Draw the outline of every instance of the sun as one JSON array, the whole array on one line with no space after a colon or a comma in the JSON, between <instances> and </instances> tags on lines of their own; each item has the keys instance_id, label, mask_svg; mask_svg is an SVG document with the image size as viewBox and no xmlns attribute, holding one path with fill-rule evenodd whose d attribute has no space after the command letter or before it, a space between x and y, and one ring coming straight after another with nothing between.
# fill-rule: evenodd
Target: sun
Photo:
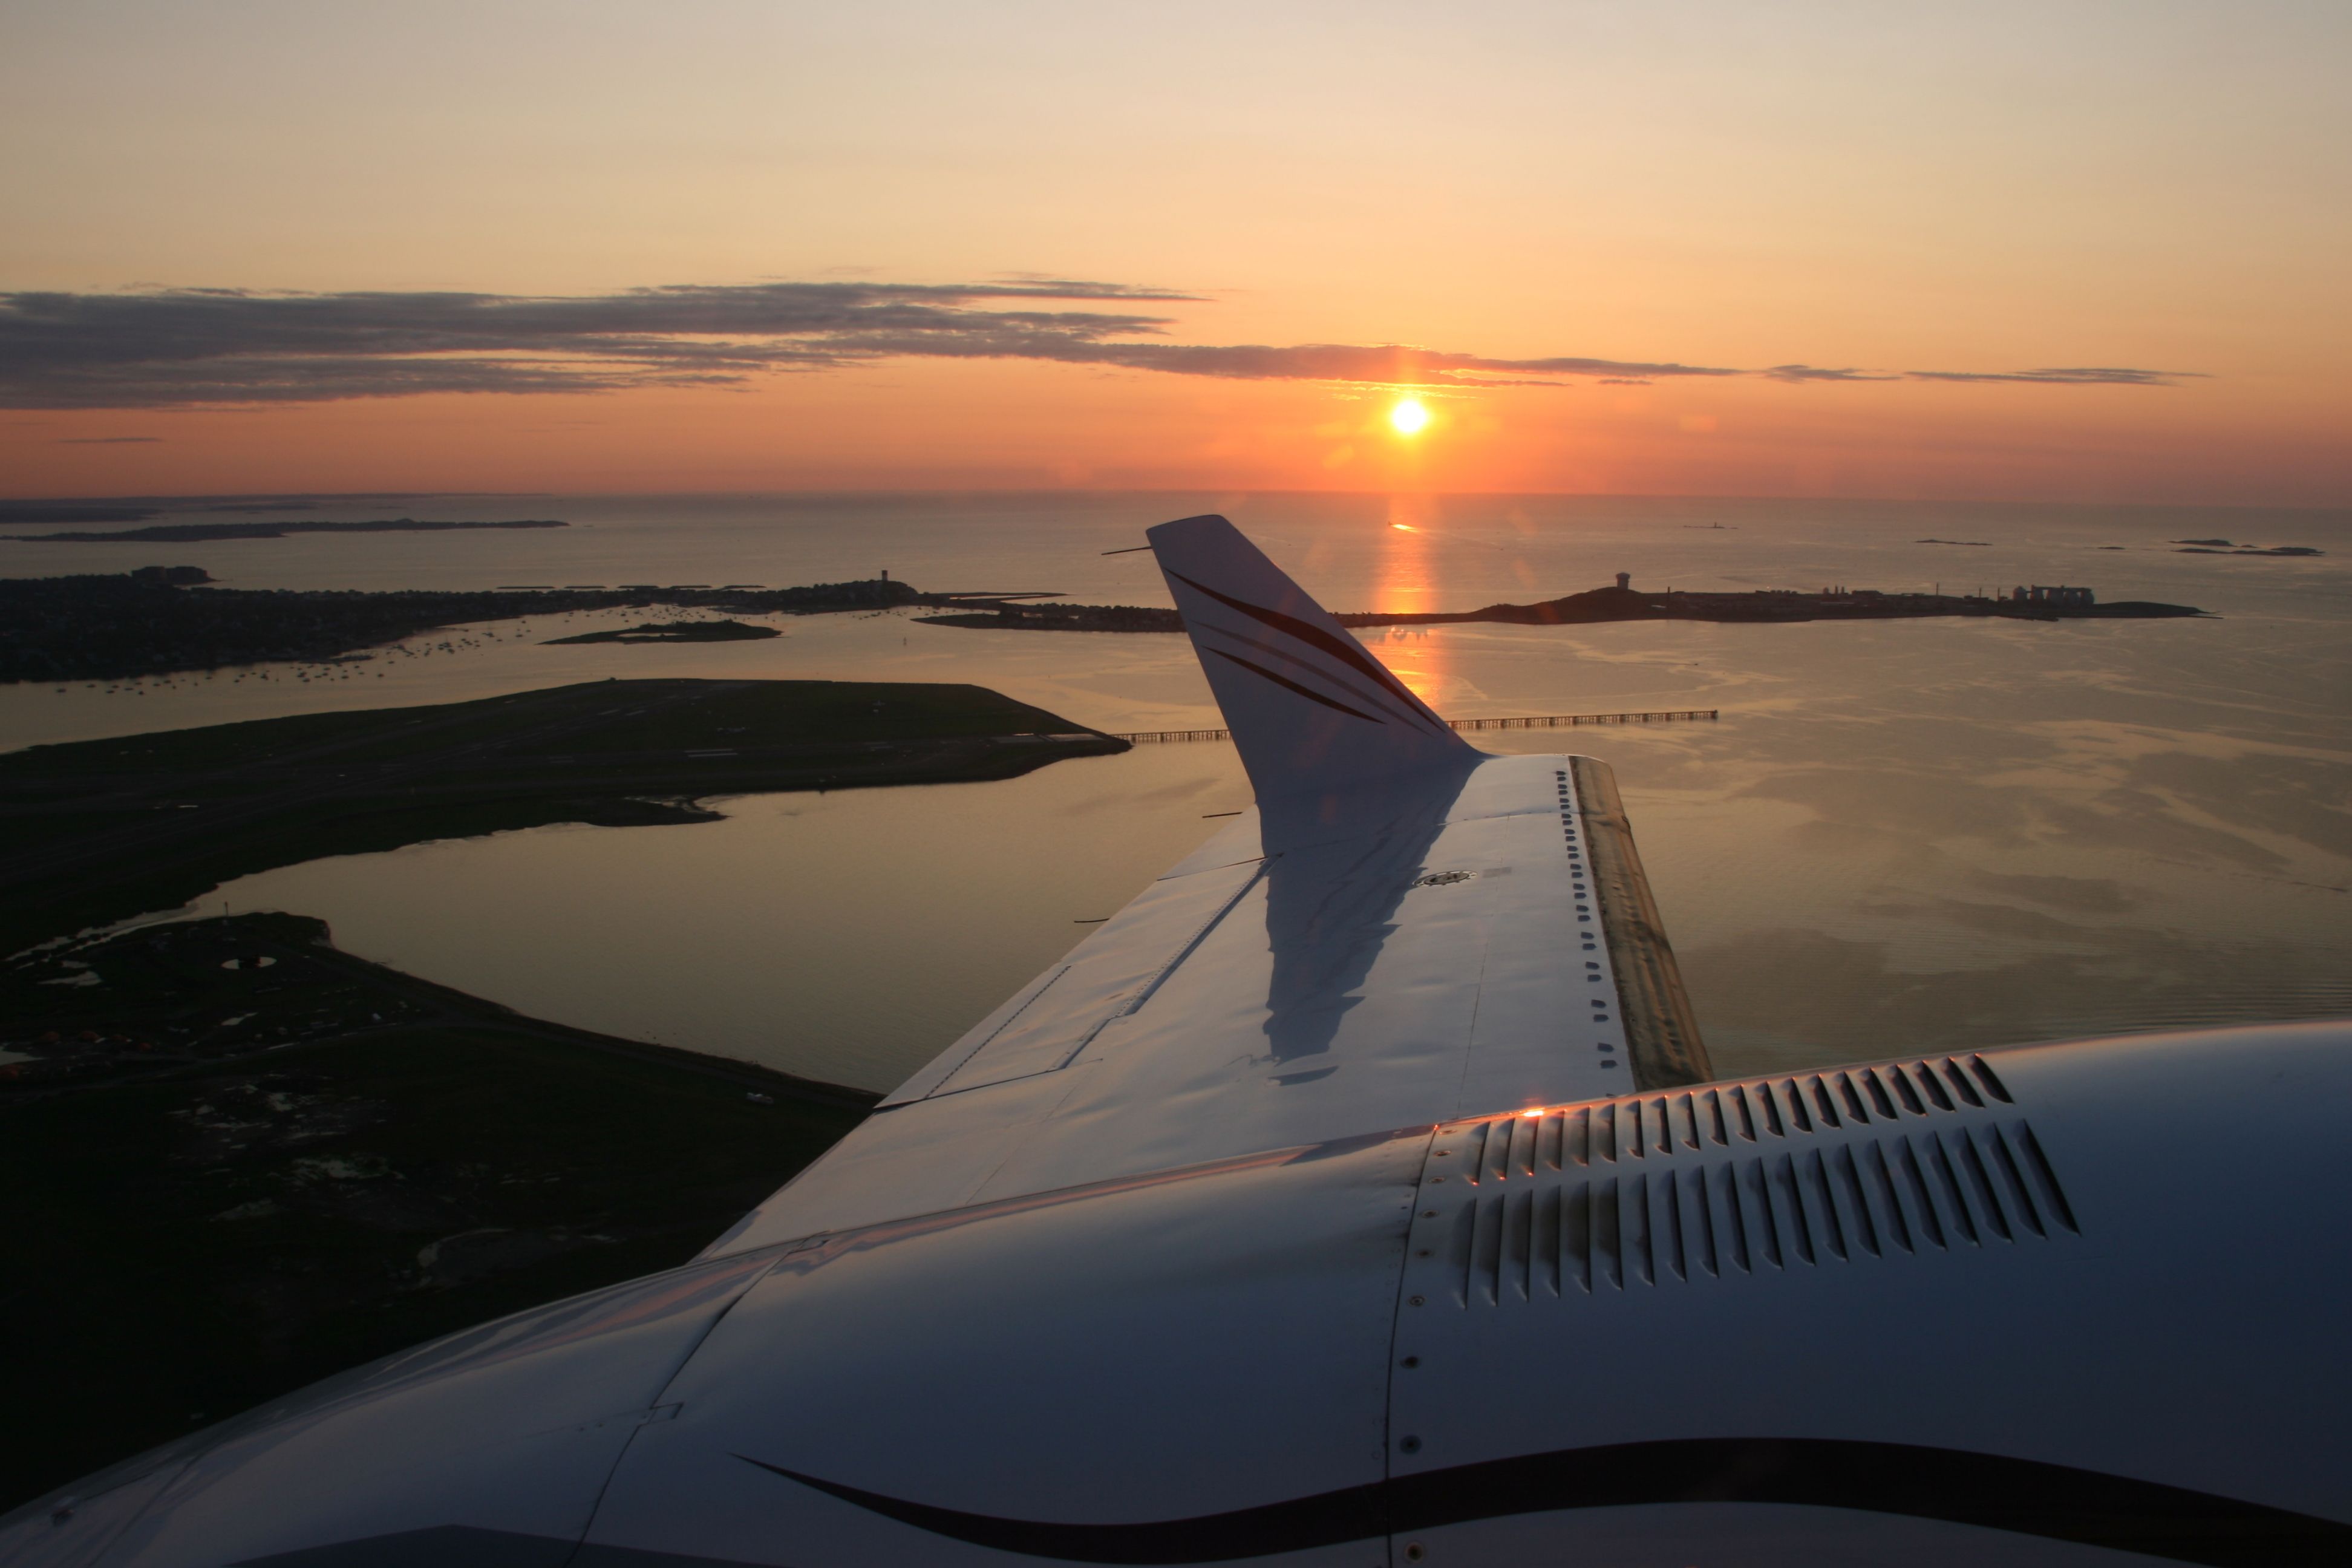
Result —
<instances>
[{"instance_id":1,"label":"sun","mask_svg":"<svg viewBox=\"0 0 2352 1568\"><path fill-rule=\"evenodd\" d=\"M1431 418L1427 410L1418 400L1408 398L1397 403L1390 411L1389 419L1394 429L1401 435L1408 437L1416 435L1425 427Z\"/></svg>"}]
</instances>

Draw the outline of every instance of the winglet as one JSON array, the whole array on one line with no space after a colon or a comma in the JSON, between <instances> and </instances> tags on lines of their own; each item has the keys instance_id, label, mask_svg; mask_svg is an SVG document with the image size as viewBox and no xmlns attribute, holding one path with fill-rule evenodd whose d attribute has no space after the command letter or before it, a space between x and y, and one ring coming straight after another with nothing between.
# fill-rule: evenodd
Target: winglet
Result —
<instances>
[{"instance_id":1,"label":"winglet","mask_svg":"<svg viewBox=\"0 0 2352 1568\"><path fill-rule=\"evenodd\" d=\"M1476 753L1329 615L1223 516L1202 515L1157 525L1146 532L1260 800L1304 791L1343 788L1462 760Z\"/></svg>"}]
</instances>

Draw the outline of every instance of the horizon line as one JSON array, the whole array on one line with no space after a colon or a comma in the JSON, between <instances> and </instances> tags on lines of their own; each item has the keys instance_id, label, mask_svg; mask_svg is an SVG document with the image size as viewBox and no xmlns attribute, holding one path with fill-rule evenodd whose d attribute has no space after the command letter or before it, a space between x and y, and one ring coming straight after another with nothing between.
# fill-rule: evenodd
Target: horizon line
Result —
<instances>
[{"instance_id":1,"label":"horizon line","mask_svg":"<svg viewBox=\"0 0 2352 1568\"><path fill-rule=\"evenodd\" d=\"M1991 506L2189 511L2226 508L2251 511L2352 512L2352 498L2340 501L2153 501L2017 497L1895 496L1692 491L1358 489L1218 485L1165 486L975 485L900 486L881 487L558 489L480 489L465 488L153 493L0 494L0 509L40 505L166 505L206 502L384 501L437 498L592 500L794 497L1034 497L1148 496L1318 497L1391 500L1521 498L1551 500L1630 500L1913 506ZM13 526L4 515L0 526Z\"/></svg>"}]
</instances>

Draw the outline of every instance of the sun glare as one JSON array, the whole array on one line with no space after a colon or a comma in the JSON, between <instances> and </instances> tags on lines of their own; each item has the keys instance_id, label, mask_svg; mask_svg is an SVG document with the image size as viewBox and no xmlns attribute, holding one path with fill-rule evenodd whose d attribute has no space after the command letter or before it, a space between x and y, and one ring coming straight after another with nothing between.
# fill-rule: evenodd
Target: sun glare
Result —
<instances>
[{"instance_id":1,"label":"sun glare","mask_svg":"<svg viewBox=\"0 0 2352 1568\"><path fill-rule=\"evenodd\" d=\"M1390 412L1390 422L1399 434L1409 437L1415 435L1424 428L1429 420L1428 410L1419 402L1412 399L1405 399L1396 404Z\"/></svg>"}]
</instances>

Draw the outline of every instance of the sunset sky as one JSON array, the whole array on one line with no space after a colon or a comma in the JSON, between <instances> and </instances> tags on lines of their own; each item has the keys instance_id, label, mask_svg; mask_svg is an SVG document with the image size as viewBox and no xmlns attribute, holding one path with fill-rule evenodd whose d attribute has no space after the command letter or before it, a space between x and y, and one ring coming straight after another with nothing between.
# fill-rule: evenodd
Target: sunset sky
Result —
<instances>
[{"instance_id":1,"label":"sunset sky","mask_svg":"<svg viewBox=\"0 0 2352 1568\"><path fill-rule=\"evenodd\" d=\"M1082 486L1563 491L2352 504L2352 5L2315 3L1464 5L765 4L0 4L0 492L14 497L384 489L637 490ZM1409 437L1389 416L1408 394L1431 416Z\"/></svg>"}]
</instances>

